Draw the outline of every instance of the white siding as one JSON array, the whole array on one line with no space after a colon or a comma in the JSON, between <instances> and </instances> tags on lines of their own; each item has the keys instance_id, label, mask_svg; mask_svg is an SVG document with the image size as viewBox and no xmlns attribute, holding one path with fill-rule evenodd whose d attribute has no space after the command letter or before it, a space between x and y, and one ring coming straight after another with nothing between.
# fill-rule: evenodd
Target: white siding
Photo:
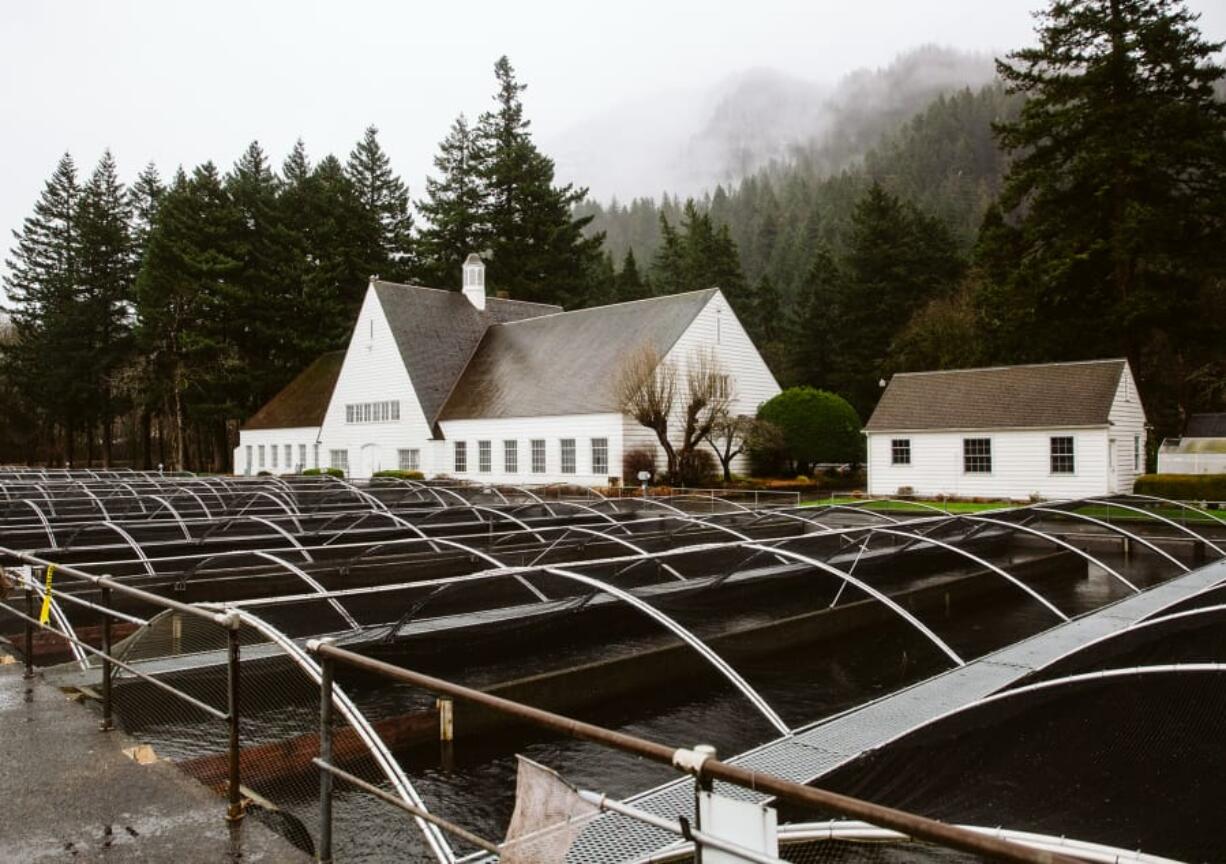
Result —
<instances>
[{"instance_id":1,"label":"white siding","mask_svg":"<svg viewBox=\"0 0 1226 864\"><path fill-rule=\"evenodd\" d=\"M611 476L621 476L623 418L620 413L512 418L450 420L439 423L446 440L432 472L472 481L512 485L532 485L563 482L589 486L605 486ZM592 472L592 438L606 438L608 442L608 471L598 475ZM564 474L561 470L561 439L575 439L576 473ZM545 440L546 473L532 473L531 442L534 438ZM508 474L504 469L503 442L507 440L516 440L518 445L517 472ZM479 441L490 441L492 453L492 470L487 473L479 472L478 445ZM453 458L455 441L466 442L467 471L462 474L455 473Z\"/></svg>"},{"instance_id":2,"label":"white siding","mask_svg":"<svg viewBox=\"0 0 1226 864\"><path fill-rule=\"evenodd\" d=\"M1129 365L1125 365L1109 416L1111 427L1111 436L1115 441L1115 463L1114 480L1111 491L1126 493L1132 492L1135 478L1145 472L1146 418Z\"/></svg>"},{"instance_id":3,"label":"white siding","mask_svg":"<svg viewBox=\"0 0 1226 864\"><path fill-rule=\"evenodd\" d=\"M398 468L398 448L417 448L421 450L422 470L429 473L439 470L433 463L439 448L430 444L431 431L420 406L376 293L368 288L321 430L321 461L327 466L329 450L347 449L351 477L369 477L374 471ZM400 419L396 421L346 423L346 404L400 400Z\"/></svg>"},{"instance_id":4,"label":"white siding","mask_svg":"<svg viewBox=\"0 0 1226 864\"><path fill-rule=\"evenodd\" d=\"M318 426L275 429L240 430L239 445L234 451L234 474L239 475L247 474L256 475L262 470L273 474L288 474L300 469L317 467L313 461L315 444L319 431ZM259 463L259 449L264 446L265 459L263 467ZM306 450L305 465L300 465L300 451L304 445ZM288 444L291 450L291 461L287 464L285 460L285 448ZM271 449L274 445L277 449L276 466L272 464ZM251 462L247 463L247 446L251 447Z\"/></svg>"},{"instance_id":5,"label":"white siding","mask_svg":"<svg viewBox=\"0 0 1226 864\"><path fill-rule=\"evenodd\" d=\"M868 434L869 494L895 497L901 487L911 487L915 495L1025 499L1036 494L1046 499L1072 498L1107 494L1107 430L1100 428L1085 429L1013 430L984 430L924 432L874 432ZM964 473L963 468L963 438L983 438L992 439L992 470L990 474ZM1050 440L1052 436L1074 436L1075 470L1073 474L1052 474L1050 470ZM891 465L891 440L904 437L911 441L911 464Z\"/></svg>"},{"instance_id":6,"label":"white siding","mask_svg":"<svg viewBox=\"0 0 1226 864\"><path fill-rule=\"evenodd\" d=\"M709 349L729 377L733 392L732 412L736 414L755 415L760 405L780 392L780 387L722 293L717 292L698 315L666 355L665 360L676 364L680 402L689 363L699 350ZM667 469L667 460L654 432L638 424L631 418L626 418L624 438L626 449L643 447L654 449L657 455L657 469L662 472ZM670 440L679 446L685 419L678 409L669 421ZM733 459L732 470L737 473L748 473L748 459L743 455ZM626 478L625 483L637 482L632 478ZM702 447L710 451L710 446L704 443Z\"/></svg>"}]
</instances>

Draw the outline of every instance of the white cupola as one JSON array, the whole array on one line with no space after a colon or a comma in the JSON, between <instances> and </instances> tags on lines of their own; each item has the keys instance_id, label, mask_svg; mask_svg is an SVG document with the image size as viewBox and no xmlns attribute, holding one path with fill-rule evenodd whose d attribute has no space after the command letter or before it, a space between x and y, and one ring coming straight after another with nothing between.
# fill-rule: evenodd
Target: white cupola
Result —
<instances>
[{"instance_id":1,"label":"white cupola","mask_svg":"<svg viewBox=\"0 0 1226 864\"><path fill-rule=\"evenodd\" d=\"M462 286L464 295L477 310L484 310L486 301L485 280L484 276L485 266L480 257L475 253L469 253L462 267L463 279Z\"/></svg>"}]
</instances>

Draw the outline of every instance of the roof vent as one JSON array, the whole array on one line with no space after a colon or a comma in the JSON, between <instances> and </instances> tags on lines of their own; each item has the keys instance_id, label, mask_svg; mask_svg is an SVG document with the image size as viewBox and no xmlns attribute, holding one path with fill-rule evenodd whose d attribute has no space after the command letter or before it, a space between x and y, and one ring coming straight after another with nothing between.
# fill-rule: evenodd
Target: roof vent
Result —
<instances>
[{"instance_id":1,"label":"roof vent","mask_svg":"<svg viewBox=\"0 0 1226 864\"><path fill-rule=\"evenodd\" d=\"M479 310L484 310L486 298L485 285L485 266L480 257L474 253L469 253L463 265L463 295Z\"/></svg>"}]
</instances>

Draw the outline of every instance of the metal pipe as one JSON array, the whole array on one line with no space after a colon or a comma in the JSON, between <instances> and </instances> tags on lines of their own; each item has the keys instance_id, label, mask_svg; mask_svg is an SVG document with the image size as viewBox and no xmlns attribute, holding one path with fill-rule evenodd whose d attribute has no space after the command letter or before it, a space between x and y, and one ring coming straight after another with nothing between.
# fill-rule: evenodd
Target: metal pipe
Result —
<instances>
[{"instance_id":1,"label":"metal pipe","mask_svg":"<svg viewBox=\"0 0 1226 864\"><path fill-rule=\"evenodd\" d=\"M34 594L32 585L28 585L26 589L25 642L25 669L23 677L27 680L34 678L33 655L33 625L35 620L34 615Z\"/></svg>"},{"instance_id":2,"label":"metal pipe","mask_svg":"<svg viewBox=\"0 0 1226 864\"><path fill-rule=\"evenodd\" d=\"M501 851L497 845L470 832L465 829L426 810L417 807L396 797L388 792L318 758L311 761L326 774L333 774L341 779L418 818L437 826L470 844L497 856Z\"/></svg>"},{"instance_id":3,"label":"metal pipe","mask_svg":"<svg viewBox=\"0 0 1226 864\"><path fill-rule=\"evenodd\" d=\"M238 622L234 621L227 631L228 637L228 729L229 733L228 752L229 759L228 788L229 801L226 818L231 822L240 821L244 816L240 788L240 712L239 633Z\"/></svg>"},{"instance_id":4,"label":"metal pipe","mask_svg":"<svg viewBox=\"0 0 1226 864\"><path fill-rule=\"evenodd\" d=\"M987 837L924 817L821 789L806 786L695 754L692 750L670 747L522 704L347 651L325 643L313 643L311 647L319 655L436 693L478 704L547 730L604 745L671 766L687 773L731 783L806 807L835 811L947 847L1019 864L1079 864L1069 857L1031 849L993 837Z\"/></svg>"},{"instance_id":5,"label":"metal pipe","mask_svg":"<svg viewBox=\"0 0 1226 864\"><path fill-rule=\"evenodd\" d=\"M112 665L111 661L112 641L112 619L109 613L111 588L107 587L101 587L101 603L105 610L102 615L102 636L101 640L102 660L102 719L100 725L101 731L108 731L113 728L112 715Z\"/></svg>"},{"instance_id":6,"label":"metal pipe","mask_svg":"<svg viewBox=\"0 0 1226 864\"><path fill-rule=\"evenodd\" d=\"M332 760L332 701L334 670L334 661L327 657L321 658L320 717L320 763L330 764ZM333 777L331 772L321 767L320 774L320 837L318 857L320 864L331 864L333 855L332 844L332 797Z\"/></svg>"}]
</instances>

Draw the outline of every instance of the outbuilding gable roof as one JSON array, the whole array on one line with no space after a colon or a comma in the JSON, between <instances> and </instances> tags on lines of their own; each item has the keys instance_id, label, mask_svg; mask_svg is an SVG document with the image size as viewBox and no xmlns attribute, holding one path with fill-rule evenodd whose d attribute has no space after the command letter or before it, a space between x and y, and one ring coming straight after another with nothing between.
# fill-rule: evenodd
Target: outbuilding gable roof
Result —
<instances>
[{"instance_id":1,"label":"outbuilding gable roof","mask_svg":"<svg viewBox=\"0 0 1226 864\"><path fill-rule=\"evenodd\" d=\"M619 367L629 355L646 344L663 358L719 289L705 290L541 316L488 328L437 419L446 420L607 413L620 411L616 390Z\"/></svg>"},{"instance_id":2,"label":"outbuilding gable roof","mask_svg":"<svg viewBox=\"0 0 1226 864\"><path fill-rule=\"evenodd\" d=\"M865 429L871 431L1106 426L1109 415L1126 364L1124 359L1103 360L897 374L891 379Z\"/></svg>"},{"instance_id":3,"label":"outbuilding gable roof","mask_svg":"<svg viewBox=\"0 0 1226 864\"><path fill-rule=\"evenodd\" d=\"M1185 438L1226 438L1226 412L1208 413L1193 414L1188 418L1184 434Z\"/></svg>"},{"instance_id":4,"label":"outbuilding gable roof","mask_svg":"<svg viewBox=\"0 0 1226 864\"><path fill-rule=\"evenodd\" d=\"M478 310L460 292L376 281L372 284L394 337L417 398L428 422L433 425L448 395L452 391L486 331L493 325L560 312L559 306L487 297L484 310Z\"/></svg>"},{"instance_id":5,"label":"outbuilding gable roof","mask_svg":"<svg viewBox=\"0 0 1226 864\"><path fill-rule=\"evenodd\" d=\"M243 425L243 429L248 430L321 426L345 357L346 351L335 351L323 355L318 358L280 391Z\"/></svg>"}]
</instances>

